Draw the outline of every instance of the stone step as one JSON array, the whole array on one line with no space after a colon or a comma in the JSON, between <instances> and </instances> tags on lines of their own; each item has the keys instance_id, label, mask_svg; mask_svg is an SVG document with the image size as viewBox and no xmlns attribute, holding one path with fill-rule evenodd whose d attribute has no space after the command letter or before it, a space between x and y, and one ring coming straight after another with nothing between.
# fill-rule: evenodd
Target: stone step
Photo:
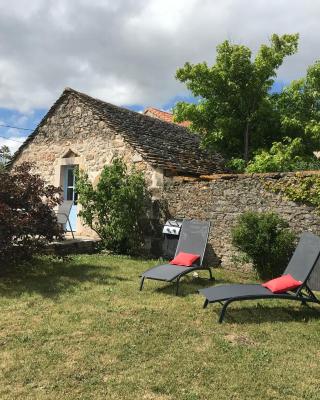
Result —
<instances>
[{"instance_id":1,"label":"stone step","mask_svg":"<svg viewBox=\"0 0 320 400\"><path fill-rule=\"evenodd\" d=\"M91 254L97 252L100 239L96 239L83 237L76 237L74 239L67 237L65 240L61 241L52 242L47 245L45 252L47 254L52 254L56 255L63 256L71 254Z\"/></svg>"}]
</instances>

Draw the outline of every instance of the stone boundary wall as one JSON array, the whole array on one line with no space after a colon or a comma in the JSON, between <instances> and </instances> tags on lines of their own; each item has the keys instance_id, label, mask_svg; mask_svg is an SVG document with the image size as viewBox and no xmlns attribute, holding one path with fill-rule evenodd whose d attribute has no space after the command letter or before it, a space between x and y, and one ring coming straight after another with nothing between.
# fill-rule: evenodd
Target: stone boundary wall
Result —
<instances>
[{"instance_id":1,"label":"stone boundary wall","mask_svg":"<svg viewBox=\"0 0 320 400\"><path fill-rule=\"evenodd\" d=\"M163 201L169 215L175 218L191 218L211 220L211 228L207 253L207 262L212 265L218 264L221 259L223 267L235 268L235 260L238 255L237 250L231 245L231 229L235 224L239 215L246 211L276 212L289 222L290 227L297 233L305 231L310 231L320 234L320 217L315 213L314 208L287 200L282 196L269 191L265 188L265 183L271 180L282 180L295 175L295 173L272 173L274 174L260 174L218 175L206 176L198 178L179 177L171 178L166 178L164 184ZM296 173L301 176L320 175L318 171Z\"/></svg>"}]
</instances>

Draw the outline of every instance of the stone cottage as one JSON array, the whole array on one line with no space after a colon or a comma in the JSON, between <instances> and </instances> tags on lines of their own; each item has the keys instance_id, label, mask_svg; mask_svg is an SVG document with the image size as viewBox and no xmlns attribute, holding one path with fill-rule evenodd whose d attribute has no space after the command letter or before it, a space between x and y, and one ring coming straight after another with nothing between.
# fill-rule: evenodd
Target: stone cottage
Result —
<instances>
[{"instance_id":1,"label":"stone cottage","mask_svg":"<svg viewBox=\"0 0 320 400\"><path fill-rule=\"evenodd\" d=\"M172 218L193 218L211 220L211 227L207 254L210 264L219 263L222 259L222 265L233 268L236 264L237 253L231 243L231 230L240 214L249 210L278 213L289 222L290 227L298 234L307 230L320 234L320 217L312 207L291 202L279 195L267 190L266 185L270 180L285 180L295 174L247 174L237 175L226 173L222 157L217 154L211 155L199 149L199 137L190 133L186 127L172 123L172 115L156 109L148 109L142 114L107 103L71 89L67 88L14 156L13 165L26 161L34 162L34 171L38 173L49 183L63 188L65 199L74 199L74 167L78 166L87 172L92 182L97 182L104 164L109 164L114 157L122 157L130 169L133 165L144 173L155 205L160 205ZM73 208L73 228L77 235L92 236L93 232L83 225L77 215L80 206L75 204ZM158 249L156 239L154 248L149 240L151 251ZM306 176L320 171L302 173Z\"/></svg>"},{"instance_id":2,"label":"stone cottage","mask_svg":"<svg viewBox=\"0 0 320 400\"><path fill-rule=\"evenodd\" d=\"M25 161L34 163L34 172L38 173L47 183L62 187L65 199L74 200L75 193L74 168L78 166L87 172L92 182L96 182L105 164L110 164L114 157L122 157L130 169L134 164L137 169L144 172L149 189L154 200L160 198L162 193L164 177L183 175L196 177L205 174L224 172L223 159L217 154L211 155L199 149L199 138L192 134L183 126L168 122L149 113L142 114L107 103L71 89L67 88L51 108L35 130L27 139L14 156L12 164L16 165ZM75 203L71 215L71 220L73 228L77 235L93 235L89 228L82 225L81 220L76 216L79 206Z\"/></svg>"}]
</instances>

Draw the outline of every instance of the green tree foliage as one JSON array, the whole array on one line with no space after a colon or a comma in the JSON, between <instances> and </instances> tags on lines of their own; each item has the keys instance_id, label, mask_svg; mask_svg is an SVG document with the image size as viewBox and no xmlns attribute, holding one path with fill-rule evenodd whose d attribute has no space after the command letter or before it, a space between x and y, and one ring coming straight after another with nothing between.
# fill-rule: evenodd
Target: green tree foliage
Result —
<instances>
[{"instance_id":1,"label":"green tree foliage","mask_svg":"<svg viewBox=\"0 0 320 400\"><path fill-rule=\"evenodd\" d=\"M279 115L281 126L281 133L292 138L301 137L304 147L304 153L311 155L313 151L319 150L320 136L320 61L317 61L314 65L310 66L307 71L306 77L298 80L292 81L290 85L286 87L280 94L273 94L272 99L274 106Z\"/></svg>"},{"instance_id":2,"label":"green tree foliage","mask_svg":"<svg viewBox=\"0 0 320 400\"><path fill-rule=\"evenodd\" d=\"M273 33L270 40L270 45L262 45L254 59L252 59L252 52L248 47L240 45L233 45L229 41L225 41L217 47L216 63L211 67L205 62L193 65L188 62L176 71L176 78L185 84L195 97L199 98L198 104L192 104L181 102L176 105L174 112L176 121L190 120L192 131L200 133L203 146L221 153L228 157L243 157L247 163L250 151L269 146L273 141L279 139L275 136L278 132L278 119L273 107L269 92L274 82L277 70L281 65L286 56L294 54L297 50L299 34L279 36Z\"/></svg>"},{"instance_id":3,"label":"green tree foliage","mask_svg":"<svg viewBox=\"0 0 320 400\"><path fill-rule=\"evenodd\" d=\"M320 162L313 154L308 157L306 156L302 138L296 138L292 139L289 137L285 137L282 142L273 142L270 151L263 150L257 153L249 163L244 171L250 173L255 172L259 173L264 172L278 172L295 171L303 169L320 169Z\"/></svg>"},{"instance_id":4,"label":"green tree foliage","mask_svg":"<svg viewBox=\"0 0 320 400\"><path fill-rule=\"evenodd\" d=\"M270 279L278 276L282 274L293 252L295 236L288 228L288 223L274 213L245 212L239 218L237 224L232 231L232 242L235 247L244 253L252 263L254 268L261 279Z\"/></svg>"},{"instance_id":5,"label":"green tree foliage","mask_svg":"<svg viewBox=\"0 0 320 400\"><path fill-rule=\"evenodd\" d=\"M85 223L98 234L102 241L102 245L106 248L117 253L126 254L141 254L143 242L143 236L142 221L146 211L147 192L143 175L135 171L128 173L126 166L123 161L116 158L110 166L105 166L102 172L98 183L96 187L93 186L85 172L79 170L76 182L76 188L78 195L78 202L82 205L82 209L79 214Z\"/></svg>"},{"instance_id":6,"label":"green tree foliage","mask_svg":"<svg viewBox=\"0 0 320 400\"><path fill-rule=\"evenodd\" d=\"M31 164L25 163L16 167L12 171L4 170L0 170L0 264L24 261L43 249L44 245L54 238L62 238L62 231L56 220L53 209L60 201L60 189L53 186L47 186L40 176L30 173L31 168Z\"/></svg>"},{"instance_id":7,"label":"green tree foliage","mask_svg":"<svg viewBox=\"0 0 320 400\"><path fill-rule=\"evenodd\" d=\"M10 161L11 157L11 153L9 147L5 145L4 145L0 147L0 169L3 169L8 162Z\"/></svg>"}]
</instances>

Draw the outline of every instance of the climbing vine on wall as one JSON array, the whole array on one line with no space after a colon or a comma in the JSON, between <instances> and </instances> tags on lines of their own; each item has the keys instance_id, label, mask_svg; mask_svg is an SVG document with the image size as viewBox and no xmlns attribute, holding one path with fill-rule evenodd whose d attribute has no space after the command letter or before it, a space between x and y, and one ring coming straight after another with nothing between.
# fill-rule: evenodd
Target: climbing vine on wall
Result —
<instances>
[{"instance_id":1,"label":"climbing vine on wall","mask_svg":"<svg viewBox=\"0 0 320 400\"><path fill-rule=\"evenodd\" d=\"M314 206L318 214L320 214L320 175L309 176L305 176L298 174L295 175L286 179L282 179L276 182L270 182L266 183L266 187L273 192L282 194L290 200L296 202L305 204L310 206Z\"/></svg>"}]
</instances>

